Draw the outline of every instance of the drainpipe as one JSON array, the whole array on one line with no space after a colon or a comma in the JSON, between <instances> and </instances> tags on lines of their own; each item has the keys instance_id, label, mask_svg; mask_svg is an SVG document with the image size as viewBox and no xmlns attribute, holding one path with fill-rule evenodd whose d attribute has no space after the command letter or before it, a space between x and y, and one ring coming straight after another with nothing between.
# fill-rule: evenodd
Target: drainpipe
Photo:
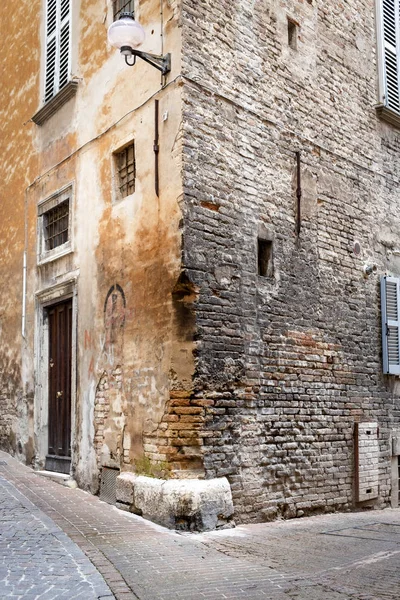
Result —
<instances>
[{"instance_id":1,"label":"drainpipe","mask_svg":"<svg viewBox=\"0 0 400 600\"><path fill-rule=\"evenodd\" d=\"M26 251L24 251L23 258L23 277L22 300L22 337L25 338L26 318L26 294L27 272L27 255Z\"/></svg>"}]
</instances>

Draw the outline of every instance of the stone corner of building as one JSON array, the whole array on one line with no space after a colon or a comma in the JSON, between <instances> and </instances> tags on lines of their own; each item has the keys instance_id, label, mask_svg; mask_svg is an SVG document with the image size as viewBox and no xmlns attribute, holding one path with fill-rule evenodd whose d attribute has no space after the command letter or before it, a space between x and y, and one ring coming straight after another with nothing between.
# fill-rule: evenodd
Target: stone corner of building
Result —
<instances>
[{"instance_id":1,"label":"stone corner of building","mask_svg":"<svg viewBox=\"0 0 400 600\"><path fill-rule=\"evenodd\" d=\"M118 508L140 515L147 519L169 528L185 531L208 531L234 526L233 518L234 510L230 485L225 477L207 480L191 479L178 479L164 480L136 474L131 472L125 472L117 477L116 492L116 504Z\"/></svg>"}]
</instances>

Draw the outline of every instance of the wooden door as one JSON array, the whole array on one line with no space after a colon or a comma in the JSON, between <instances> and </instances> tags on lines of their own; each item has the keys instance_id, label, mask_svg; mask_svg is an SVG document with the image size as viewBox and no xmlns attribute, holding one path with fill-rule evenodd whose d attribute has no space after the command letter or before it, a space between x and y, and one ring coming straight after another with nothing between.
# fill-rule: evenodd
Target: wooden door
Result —
<instances>
[{"instance_id":1,"label":"wooden door","mask_svg":"<svg viewBox=\"0 0 400 600\"><path fill-rule=\"evenodd\" d=\"M62 472L69 472L71 449L71 366L72 344L72 299L47 308L49 339L49 359L48 370L49 376L48 387L49 399L48 397L49 415L48 429L49 437L49 455L46 461L46 468Z\"/></svg>"}]
</instances>

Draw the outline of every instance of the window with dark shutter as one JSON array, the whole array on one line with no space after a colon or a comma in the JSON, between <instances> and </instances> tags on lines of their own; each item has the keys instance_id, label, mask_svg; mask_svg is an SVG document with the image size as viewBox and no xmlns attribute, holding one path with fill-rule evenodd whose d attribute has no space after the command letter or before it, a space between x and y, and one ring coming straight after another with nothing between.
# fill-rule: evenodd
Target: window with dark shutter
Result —
<instances>
[{"instance_id":1,"label":"window with dark shutter","mask_svg":"<svg viewBox=\"0 0 400 600\"><path fill-rule=\"evenodd\" d=\"M383 373L390 374L400 375L400 278L386 276L381 278L381 300L382 322L383 369Z\"/></svg>"},{"instance_id":2,"label":"window with dark shutter","mask_svg":"<svg viewBox=\"0 0 400 600\"><path fill-rule=\"evenodd\" d=\"M46 0L46 48L45 71L45 78L44 101L47 102L52 98L68 83L70 76L71 20L71 0Z\"/></svg>"}]
</instances>

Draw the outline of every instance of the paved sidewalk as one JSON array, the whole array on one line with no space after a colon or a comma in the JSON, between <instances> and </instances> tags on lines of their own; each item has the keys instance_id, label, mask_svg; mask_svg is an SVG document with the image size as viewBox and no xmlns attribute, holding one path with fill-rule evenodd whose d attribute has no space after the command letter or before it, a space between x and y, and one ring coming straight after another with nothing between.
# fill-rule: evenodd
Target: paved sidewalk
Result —
<instances>
[{"instance_id":1,"label":"paved sidewalk","mask_svg":"<svg viewBox=\"0 0 400 600\"><path fill-rule=\"evenodd\" d=\"M0 453L0 461L7 462L0 467L0 484L15 488L35 505L31 510L40 510L66 533L83 551L103 577L117 600L237 600L245 598L249 600L396 600L400 597L400 509L331 515L289 521L239 527L235 529L198 535L183 535L163 529L133 515L129 515L80 490L72 490L39 476L4 453ZM71 549L63 568L73 571L74 555ZM34 598L34 594L13 597ZM100 593L94 586L89 593ZM17 588L24 590L24 582ZM82 596L88 600L94 596Z\"/></svg>"},{"instance_id":2,"label":"paved sidewalk","mask_svg":"<svg viewBox=\"0 0 400 600\"><path fill-rule=\"evenodd\" d=\"M0 476L0 598L16 598L50 600L54 599L77 600L106 599L110 600L114 597L104 580L81 550L52 521L16 490L14 486Z\"/></svg>"}]
</instances>

